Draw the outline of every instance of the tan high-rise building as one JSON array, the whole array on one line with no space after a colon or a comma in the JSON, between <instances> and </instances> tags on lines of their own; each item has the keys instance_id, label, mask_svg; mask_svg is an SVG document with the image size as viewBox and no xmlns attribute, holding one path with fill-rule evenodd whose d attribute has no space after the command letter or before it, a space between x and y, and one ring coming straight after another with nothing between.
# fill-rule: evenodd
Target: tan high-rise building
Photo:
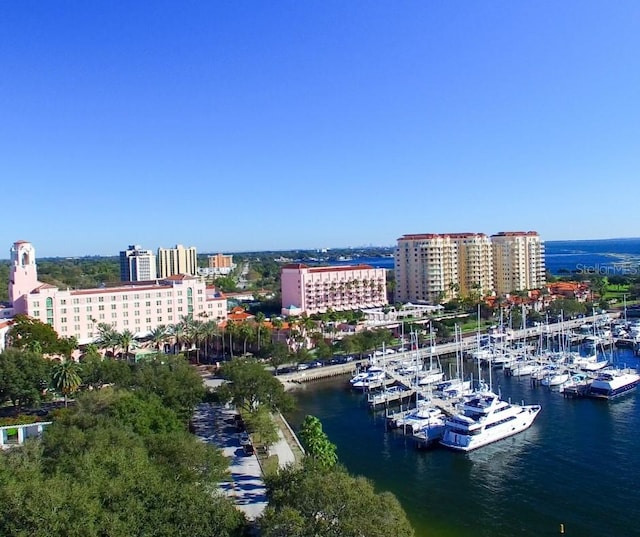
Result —
<instances>
[{"instance_id":1,"label":"tan high-rise building","mask_svg":"<svg viewBox=\"0 0 640 537\"><path fill-rule=\"evenodd\" d=\"M458 243L448 235L430 234L411 234L399 237L395 255L395 277L396 283L395 300L401 302L429 303L435 304L455 298L459 286L458 263Z\"/></svg>"},{"instance_id":2,"label":"tan high-rise building","mask_svg":"<svg viewBox=\"0 0 640 537\"><path fill-rule=\"evenodd\" d=\"M195 247L186 248L182 245L176 245L176 247L168 249L163 248L159 248L157 257L158 277L163 278L178 274L196 275L198 267L197 264L197 253Z\"/></svg>"},{"instance_id":3,"label":"tan high-rise building","mask_svg":"<svg viewBox=\"0 0 640 537\"><path fill-rule=\"evenodd\" d=\"M493 290L493 261L490 237L483 233L458 233L448 235L457 246L457 255L459 295L463 297L474 295L479 297L489 295Z\"/></svg>"},{"instance_id":4,"label":"tan high-rise building","mask_svg":"<svg viewBox=\"0 0 640 537\"><path fill-rule=\"evenodd\" d=\"M526 232L501 232L491 236L493 256L494 285L497 295L542 287L546 282L545 268L544 245L537 232L530 231Z\"/></svg>"}]
</instances>

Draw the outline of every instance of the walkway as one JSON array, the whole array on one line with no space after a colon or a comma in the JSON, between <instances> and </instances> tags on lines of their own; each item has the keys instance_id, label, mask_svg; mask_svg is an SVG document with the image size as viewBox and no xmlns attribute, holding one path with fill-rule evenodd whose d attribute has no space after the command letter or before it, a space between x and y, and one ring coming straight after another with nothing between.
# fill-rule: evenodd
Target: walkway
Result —
<instances>
[{"instance_id":1,"label":"walkway","mask_svg":"<svg viewBox=\"0 0 640 537\"><path fill-rule=\"evenodd\" d=\"M231 409L227 409L209 404L203 403L196 410L193 417L193 421L196 435L204 442L213 444L221 449L224 455L229 458L231 480L221 483L221 490L232 499L249 520L255 520L262 514L267 505L266 489L262 478L261 469L255 454L249 456L245 455L240 445L238 434L234 421L235 412Z\"/></svg>"}]
</instances>

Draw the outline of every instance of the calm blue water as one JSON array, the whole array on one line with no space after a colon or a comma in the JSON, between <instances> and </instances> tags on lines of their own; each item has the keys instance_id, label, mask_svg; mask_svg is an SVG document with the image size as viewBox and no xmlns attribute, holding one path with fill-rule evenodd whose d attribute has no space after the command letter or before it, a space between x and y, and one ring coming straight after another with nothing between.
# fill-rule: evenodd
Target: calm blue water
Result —
<instances>
[{"instance_id":1,"label":"calm blue water","mask_svg":"<svg viewBox=\"0 0 640 537\"><path fill-rule=\"evenodd\" d=\"M541 404L543 409L533 426L523 433L468 454L457 453L438 448L420 452L399 432L385 430L384 413L371 413L364 404L362 395L348 390L346 378L308 385L298 393L299 409L289 417L295 428L307 413L319 417L329 437L337 446L340 459L352 473L369 477L380 490L390 490L400 499L419 536L533 536L558 535L561 522L565 527L565 535L591 537L640 535L640 487L637 482L640 465L640 393L633 392L616 401L566 400L559 393L531 387L529 379L507 378L498 372L494 377L494 388L499 384L502 395L516 401ZM639 361L628 351L617 351L616 360L637 367Z\"/></svg>"},{"instance_id":2,"label":"calm blue water","mask_svg":"<svg viewBox=\"0 0 640 537\"><path fill-rule=\"evenodd\" d=\"M563 270L571 272L589 269L592 272L598 272L604 275L623 274L627 273L640 274L640 238L626 239L590 240L576 241L545 241L546 257L546 267L553 274L557 274ZM362 263L371 265L377 268L394 269L394 263L393 258L377 258L360 258L349 261L331 263L337 265L350 265Z\"/></svg>"}]
</instances>

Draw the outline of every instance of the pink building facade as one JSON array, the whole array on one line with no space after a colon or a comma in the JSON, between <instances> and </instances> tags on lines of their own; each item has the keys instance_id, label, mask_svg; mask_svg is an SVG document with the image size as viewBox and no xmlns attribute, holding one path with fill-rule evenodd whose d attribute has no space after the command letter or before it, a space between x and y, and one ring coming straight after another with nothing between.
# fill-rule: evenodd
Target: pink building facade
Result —
<instances>
[{"instance_id":1,"label":"pink building facade","mask_svg":"<svg viewBox=\"0 0 640 537\"><path fill-rule=\"evenodd\" d=\"M325 313L329 309L337 311L355 310L383 306L388 303L386 285L386 269L377 269L367 265L323 267L311 267L304 264L289 264L282 267L281 272L282 296L282 311L284 315Z\"/></svg>"},{"instance_id":2,"label":"pink building facade","mask_svg":"<svg viewBox=\"0 0 640 537\"><path fill-rule=\"evenodd\" d=\"M52 326L61 337L76 337L80 345L96 340L98 325L102 323L110 324L118 332L128 329L138 337L143 337L158 326L178 323L184 317L190 315L197 320L225 320L227 316L227 302L225 297L213 288L209 288L197 278L189 275L176 275L163 279L144 282L131 282L115 287L75 290L64 290L38 281L34 247L28 241L18 241L12 246L9 288L9 298L12 303L15 314L26 314Z\"/></svg>"}]
</instances>

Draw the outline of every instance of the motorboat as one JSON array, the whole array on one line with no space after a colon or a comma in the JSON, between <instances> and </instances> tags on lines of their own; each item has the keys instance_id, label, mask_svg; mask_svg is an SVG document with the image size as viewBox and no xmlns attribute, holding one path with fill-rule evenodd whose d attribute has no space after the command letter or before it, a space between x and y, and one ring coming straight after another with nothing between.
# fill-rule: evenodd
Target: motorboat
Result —
<instances>
[{"instance_id":1,"label":"motorboat","mask_svg":"<svg viewBox=\"0 0 640 537\"><path fill-rule=\"evenodd\" d=\"M366 372L356 375L350 379L350 383L353 388L360 389L368 389L381 383L385 379L386 375L384 369L378 366L370 366L366 371Z\"/></svg>"},{"instance_id":2,"label":"motorboat","mask_svg":"<svg viewBox=\"0 0 640 537\"><path fill-rule=\"evenodd\" d=\"M622 395L636 388L640 381L640 376L634 370L608 370L601 371L597 378L593 380L587 392L588 396L596 398L611 399Z\"/></svg>"},{"instance_id":3,"label":"motorboat","mask_svg":"<svg viewBox=\"0 0 640 537\"><path fill-rule=\"evenodd\" d=\"M585 389L590 383L592 379L585 373L575 373L564 383L560 387L559 391L561 393L573 391L580 389Z\"/></svg>"},{"instance_id":4,"label":"motorboat","mask_svg":"<svg viewBox=\"0 0 640 537\"><path fill-rule=\"evenodd\" d=\"M568 381L571 375L570 371L566 369L555 369L550 371L541 379L540 383L542 386L551 387L559 386L563 384Z\"/></svg>"},{"instance_id":5,"label":"motorboat","mask_svg":"<svg viewBox=\"0 0 640 537\"><path fill-rule=\"evenodd\" d=\"M542 368L542 365L534 360L518 360L510 365L505 367L503 371L506 376L515 376L513 377L526 376L531 375L538 371Z\"/></svg>"},{"instance_id":6,"label":"motorboat","mask_svg":"<svg viewBox=\"0 0 640 537\"><path fill-rule=\"evenodd\" d=\"M429 405L427 406L420 407L408 413L402 418L396 421L396 425L398 428L402 428L409 432L415 433L432 422L444 417L443 412L439 409Z\"/></svg>"},{"instance_id":7,"label":"motorboat","mask_svg":"<svg viewBox=\"0 0 640 537\"><path fill-rule=\"evenodd\" d=\"M497 394L486 390L477 393L462 405L462 412L446 419L442 437L439 441L441 445L454 450L467 452L503 439L523 431L529 428L541 410L541 405L520 405L501 400Z\"/></svg>"},{"instance_id":8,"label":"motorboat","mask_svg":"<svg viewBox=\"0 0 640 537\"><path fill-rule=\"evenodd\" d=\"M415 428L412 436L417 446L422 448L431 446L441 440L445 430L446 416L441 412L439 415L434 414L433 416L416 431Z\"/></svg>"}]
</instances>

